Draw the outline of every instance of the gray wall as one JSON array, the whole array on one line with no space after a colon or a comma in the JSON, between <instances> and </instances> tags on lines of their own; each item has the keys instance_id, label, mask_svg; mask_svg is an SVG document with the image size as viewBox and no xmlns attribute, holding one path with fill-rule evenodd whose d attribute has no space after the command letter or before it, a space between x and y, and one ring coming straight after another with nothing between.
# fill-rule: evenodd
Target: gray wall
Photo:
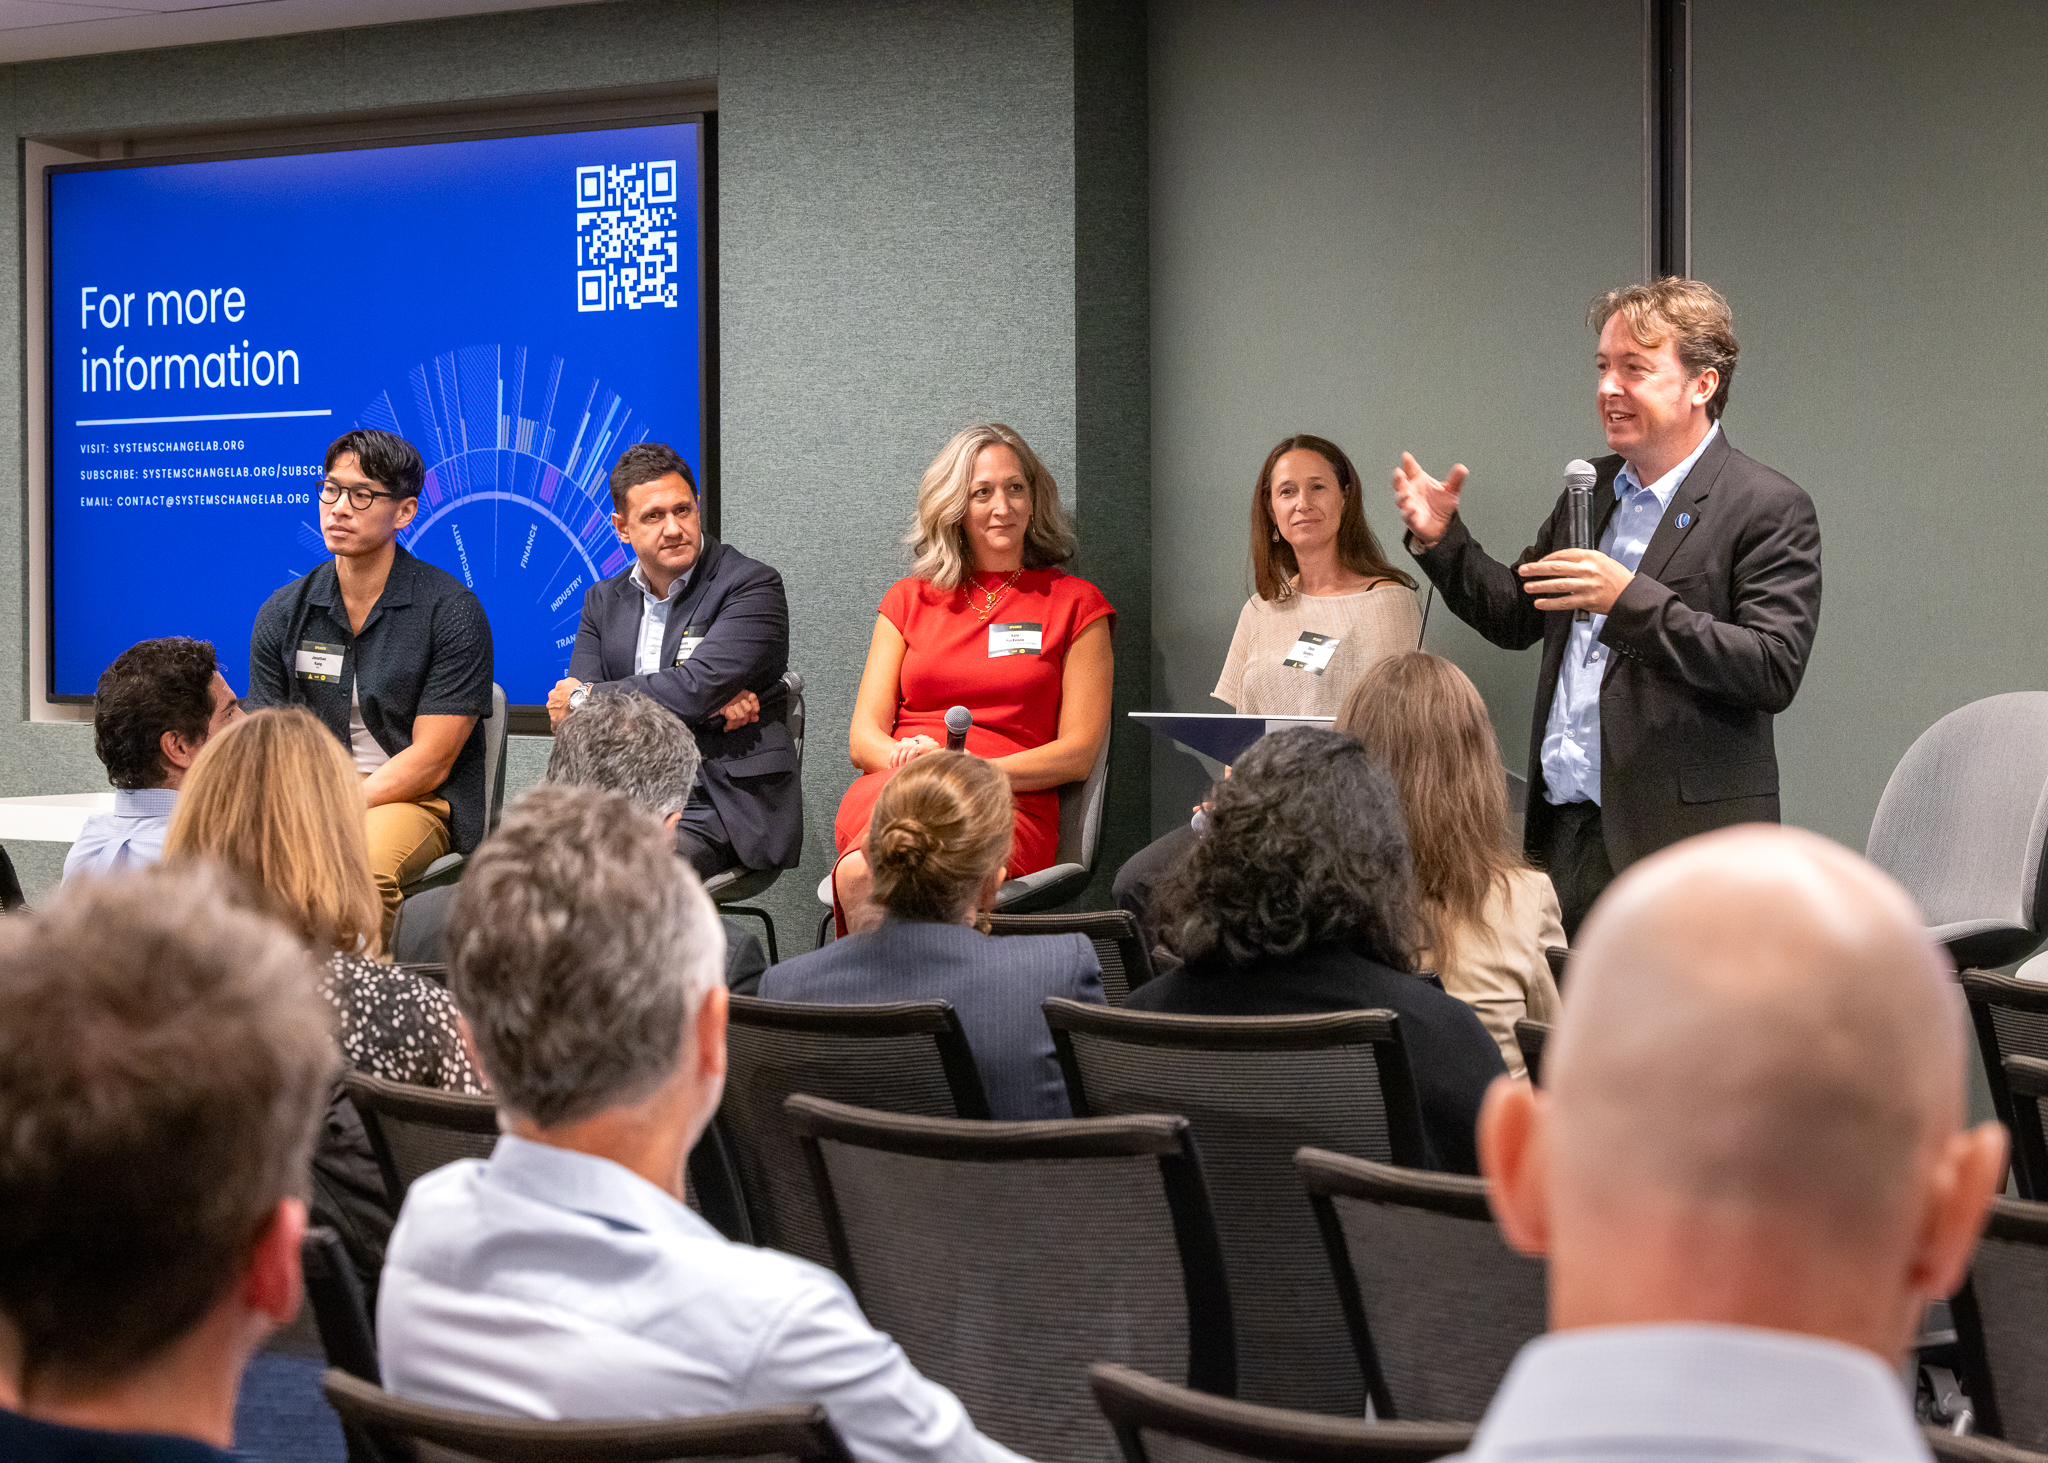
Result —
<instances>
[{"instance_id":1,"label":"gray wall","mask_svg":"<svg viewBox=\"0 0 2048 1463\"><path fill-rule=\"evenodd\" d=\"M1250 6L1223 0L1155 4L1151 56L1155 692L1167 708L1223 711L1209 696L1247 588L1247 529L1252 482L1269 447L1286 434L1312 430L1340 443L1360 469L1373 527L1397 565L1409 567L1386 479L1405 448L1441 475L1456 460L1472 468L1464 511L1480 541L1503 557L1519 552L1560 491L1563 462L1602 448L1593 410L1587 299L1643 270L1641 0L1561 0L1547 4L1453 0L1431 5L1308 0ZM1513 767L1520 764L1534 691L1535 659L1490 647L1438 607L1428 622L1428 646L1462 663L1487 698ZM1164 751L1155 760L1155 826L1182 818L1201 781L1189 758Z\"/></svg>"},{"instance_id":2,"label":"gray wall","mask_svg":"<svg viewBox=\"0 0 2048 1463\"><path fill-rule=\"evenodd\" d=\"M1694 270L1731 294L1743 355L1726 424L1738 445L1801 482L1817 501L1824 538L1825 601L1812 667L1792 713L1779 721L1785 816L1860 849L1888 773L1916 736L1948 710L1992 693L2048 688L2041 647L2048 638L2048 599L2037 591L2043 530L2041 429L2048 400L2048 292L2042 267L2048 212L2040 161L2048 155L2048 9L2029 3L1786 3L1782 0L1712 0L1694 6Z\"/></svg>"},{"instance_id":3,"label":"gray wall","mask_svg":"<svg viewBox=\"0 0 2048 1463\"><path fill-rule=\"evenodd\" d=\"M1143 213L1103 200L1102 166L1076 174L1076 127L1101 140L1103 156L1142 156L1143 54L1129 8L1087 0L842 4L638 1L0 68L0 125L15 137L168 126L204 128L240 120L715 78L719 95L724 536L782 569L792 596L792 655L810 681L806 863L768 898L788 944L801 949L818 910L810 892L829 863L831 814L852 773L844 754L847 717L879 594L899 573L917 474L948 435L976 417L1007 419L1039 447L1086 524L1147 515L1145 355L1115 311L1077 322L1078 266L1089 263L1092 288L1144 298ZM0 795L104 786L85 727L26 724L24 464L0 459L0 538L21 548L0 561ZM1133 645L1143 646L1150 560L1128 552L1099 554L1081 565L1119 603L1137 608ZM539 777L546 739L515 738L507 781L515 791ZM26 884L46 888L62 853L54 845L16 845ZM18 233L19 185L11 161L0 172L0 225ZM0 331L19 334L19 279L0 291ZM20 400L19 358L0 357L0 394ZM1085 375L1099 386L1084 415L1076 386ZM1121 780L1143 788L1142 746Z\"/></svg>"}]
</instances>

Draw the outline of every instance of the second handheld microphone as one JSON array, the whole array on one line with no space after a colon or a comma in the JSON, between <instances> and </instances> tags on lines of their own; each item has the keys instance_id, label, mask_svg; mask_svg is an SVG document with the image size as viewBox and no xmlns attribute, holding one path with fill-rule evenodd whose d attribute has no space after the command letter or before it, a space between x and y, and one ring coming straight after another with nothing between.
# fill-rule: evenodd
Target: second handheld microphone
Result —
<instances>
[{"instance_id":1,"label":"second handheld microphone","mask_svg":"<svg viewBox=\"0 0 2048 1463\"><path fill-rule=\"evenodd\" d=\"M1597 473L1592 464L1582 459L1574 459L1565 466L1567 537L1569 547L1590 550L1594 548L1592 521L1592 491L1597 479ZM1574 615L1575 621L1588 621L1592 616L1587 609L1579 608Z\"/></svg>"},{"instance_id":2,"label":"second handheld microphone","mask_svg":"<svg viewBox=\"0 0 2048 1463\"><path fill-rule=\"evenodd\" d=\"M965 751L966 738L973 721L971 711L963 705L955 705L948 710L945 716L947 734L945 746L948 751Z\"/></svg>"}]
</instances>

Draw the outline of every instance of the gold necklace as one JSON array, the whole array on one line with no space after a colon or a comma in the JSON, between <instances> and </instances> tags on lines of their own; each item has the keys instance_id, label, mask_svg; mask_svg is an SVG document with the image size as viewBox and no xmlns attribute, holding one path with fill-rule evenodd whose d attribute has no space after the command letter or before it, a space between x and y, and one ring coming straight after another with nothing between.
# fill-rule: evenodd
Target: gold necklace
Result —
<instances>
[{"instance_id":1,"label":"gold necklace","mask_svg":"<svg viewBox=\"0 0 2048 1463\"><path fill-rule=\"evenodd\" d=\"M992 591L970 582L970 586L984 597L984 603L977 613L980 621L987 622L1004 594L1010 589L1021 575L1024 567L1020 565L1002 584Z\"/></svg>"}]
</instances>

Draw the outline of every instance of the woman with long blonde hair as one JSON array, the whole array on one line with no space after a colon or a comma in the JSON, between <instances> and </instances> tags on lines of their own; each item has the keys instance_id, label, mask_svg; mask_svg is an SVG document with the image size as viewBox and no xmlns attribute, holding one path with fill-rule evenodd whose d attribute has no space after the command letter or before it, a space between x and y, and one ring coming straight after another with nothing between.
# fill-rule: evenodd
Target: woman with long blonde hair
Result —
<instances>
[{"instance_id":1,"label":"woman with long blonde hair","mask_svg":"<svg viewBox=\"0 0 2048 1463\"><path fill-rule=\"evenodd\" d=\"M186 776L164 847L165 860L203 859L236 871L262 905L326 960L321 991L338 1010L341 1054L356 1069L395 1081L480 1095L485 1089L462 1042L455 1005L444 987L381 961L382 904L369 866L363 799L350 757L319 720L302 708L263 709L209 739Z\"/></svg>"},{"instance_id":2,"label":"woman with long blonde hair","mask_svg":"<svg viewBox=\"0 0 2048 1463\"><path fill-rule=\"evenodd\" d=\"M1109 729L1114 609L1095 586L1062 570L1077 549L1074 531L1052 475L1020 435L1003 424L984 424L957 433L926 470L918 490L916 522L905 538L913 553L912 573L892 586L881 602L852 717L848 751L861 776L844 795L835 822L835 907L859 929L880 918L868 900L870 880L863 844L881 788L898 769L945 745L948 708L965 705L974 717L965 750L987 759L1006 776L1014 803L1013 875L1050 867L1058 846L1058 786L1087 778Z\"/></svg>"},{"instance_id":3,"label":"woman with long blonde hair","mask_svg":"<svg viewBox=\"0 0 2048 1463\"><path fill-rule=\"evenodd\" d=\"M1368 671L1345 701L1335 726L1357 738L1388 769L1396 784L1407 823L1426 941L1418 964L1437 973L1447 991L1471 1005L1493 1035L1512 1074L1524 1074L1513 1025L1520 1018L1555 1021L1559 998L1545 949L1566 944L1556 891L1509 843L1505 772L1488 712L1477 689L1461 669L1438 656L1411 651L1382 661Z\"/></svg>"}]
</instances>

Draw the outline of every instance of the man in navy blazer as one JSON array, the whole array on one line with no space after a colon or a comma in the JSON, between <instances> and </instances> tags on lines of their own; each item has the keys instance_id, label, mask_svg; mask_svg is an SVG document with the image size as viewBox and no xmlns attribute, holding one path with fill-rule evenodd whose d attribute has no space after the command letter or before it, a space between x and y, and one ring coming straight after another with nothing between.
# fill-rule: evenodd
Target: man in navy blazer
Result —
<instances>
[{"instance_id":1,"label":"man in navy blazer","mask_svg":"<svg viewBox=\"0 0 2048 1463\"><path fill-rule=\"evenodd\" d=\"M1780 805L1772 719L1791 704L1811 654L1821 602L1821 540L1814 504L1794 482L1734 449L1720 423L1738 356L1727 302L1698 281L1669 278L1611 291L1594 302L1596 405L1611 454L1593 463L1592 548L1571 545L1563 498L1512 567L1490 558L1472 537L1459 512L1463 465L1438 483L1407 454L1393 481L1410 548L1453 612L1502 647L1545 646L1531 737L1525 850L1554 880L1569 935L1617 871L1683 838L1738 823L1778 821Z\"/></svg>"},{"instance_id":2,"label":"man in navy blazer","mask_svg":"<svg viewBox=\"0 0 2048 1463\"><path fill-rule=\"evenodd\" d=\"M799 860L803 828L796 748L781 714L785 707L781 678L788 665L788 607L780 574L705 533L691 469L670 446L645 442L626 449L610 476L614 529L635 554L632 567L587 589L569 670L548 697L551 724L558 726L598 688L637 691L678 716L692 731L704 761L676 834L678 850L704 879L732 867L792 868Z\"/></svg>"}]
</instances>

